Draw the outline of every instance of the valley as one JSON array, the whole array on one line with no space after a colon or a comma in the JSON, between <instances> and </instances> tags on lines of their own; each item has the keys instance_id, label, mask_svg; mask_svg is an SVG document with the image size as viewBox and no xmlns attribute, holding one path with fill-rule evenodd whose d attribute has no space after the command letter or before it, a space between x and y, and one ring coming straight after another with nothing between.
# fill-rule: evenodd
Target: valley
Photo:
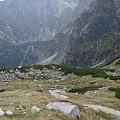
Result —
<instances>
[{"instance_id":1,"label":"valley","mask_svg":"<svg viewBox=\"0 0 120 120\"><path fill-rule=\"evenodd\" d=\"M0 2L0 120L120 120L120 1L118 0L4 0Z\"/></svg>"}]
</instances>

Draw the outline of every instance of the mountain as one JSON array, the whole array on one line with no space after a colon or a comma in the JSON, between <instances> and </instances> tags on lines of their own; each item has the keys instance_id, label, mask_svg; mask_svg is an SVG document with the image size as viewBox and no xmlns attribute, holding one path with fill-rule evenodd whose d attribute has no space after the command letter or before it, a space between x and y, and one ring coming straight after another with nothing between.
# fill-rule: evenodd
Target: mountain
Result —
<instances>
[{"instance_id":1,"label":"mountain","mask_svg":"<svg viewBox=\"0 0 120 120\"><path fill-rule=\"evenodd\" d=\"M1 41L2 44L0 46L0 67L12 67L21 66L37 64L47 64L52 62L53 63L61 63L62 60L65 54L67 48L67 44L68 44L66 40L63 39L65 39L65 35L61 33L60 33L55 36L53 40L47 41L37 41L25 43L17 45L12 44L5 41Z\"/></svg>"},{"instance_id":2,"label":"mountain","mask_svg":"<svg viewBox=\"0 0 120 120\"><path fill-rule=\"evenodd\" d=\"M119 11L120 2L117 0L96 0L91 3L89 10L83 12L79 18L69 27L68 35L67 39L69 40L69 47L64 59L63 62L65 64L83 67L90 67L98 65L107 63L120 56L120 15Z\"/></svg>"},{"instance_id":3,"label":"mountain","mask_svg":"<svg viewBox=\"0 0 120 120\"><path fill-rule=\"evenodd\" d=\"M76 7L77 7L78 3L79 0L34 0L6 0L0 2L0 38L3 40L5 40L15 44L28 42L33 41L40 41L49 40L53 38L53 36L62 31L63 27L73 20L72 15L73 12Z\"/></svg>"},{"instance_id":4,"label":"mountain","mask_svg":"<svg viewBox=\"0 0 120 120\"><path fill-rule=\"evenodd\" d=\"M0 48L0 67L11 67L35 64L61 63L65 55L68 45L68 40L66 39L67 35L65 32L66 28L71 21L73 21L79 16L82 11L88 7L86 0L84 5L82 0L19 0L6 0L0 2L0 43L1 41ZM81 9L78 10L78 5L79 7L82 2Z\"/></svg>"},{"instance_id":5,"label":"mountain","mask_svg":"<svg viewBox=\"0 0 120 120\"><path fill-rule=\"evenodd\" d=\"M69 65L77 66L82 67L93 67L105 64L119 58L120 54L120 41L119 43L120 35L120 4L119 0L88 0L90 1L85 0L84 2L81 0L80 1L76 0L72 1L73 0L48 0L50 1L44 0L29 0L29 2L26 0L21 1L15 0L5 0L4 2L0 2L0 39L1 43L0 48L1 49L0 56L0 67L7 67L22 65L40 64L57 63L61 63Z\"/></svg>"}]
</instances>

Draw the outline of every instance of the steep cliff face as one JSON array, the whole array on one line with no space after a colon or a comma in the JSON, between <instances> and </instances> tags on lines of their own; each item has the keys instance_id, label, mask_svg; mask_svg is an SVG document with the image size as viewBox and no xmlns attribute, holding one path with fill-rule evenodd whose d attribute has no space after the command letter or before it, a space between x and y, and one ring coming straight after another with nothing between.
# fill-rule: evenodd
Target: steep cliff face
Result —
<instances>
[{"instance_id":1,"label":"steep cliff face","mask_svg":"<svg viewBox=\"0 0 120 120\"><path fill-rule=\"evenodd\" d=\"M85 66L89 67L94 66L98 64L104 64L109 62L114 59L119 57L120 53L120 4L119 0L83 0L66 0L28 0L20 0L22 1L14 0L5 0L4 2L0 2L0 43L1 41L0 50L1 48L0 57L1 58L0 63L1 67L36 64L41 63L41 64L50 63L61 63L61 60L65 64L84 67ZM56 34L62 31L64 34ZM16 44L21 43L20 46ZM88 8L85 10L83 9Z\"/></svg>"},{"instance_id":2,"label":"steep cliff face","mask_svg":"<svg viewBox=\"0 0 120 120\"><path fill-rule=\"evenodd\" d=\"M67 34L65 33L69 33L72 28L71 24L70 24L66 27L71 29L67 30L66 30L65 26L69 23L77 18L77 16L75 16L76 9L78 17L82 10L88 7L88 3L87 0L75 0L5 0L4 2L0 2L0 56L0 67L10 67L22 65L27 65L36 64L43 63L41 64L50 63L61 63L61 62L65 55L68 43L68 39L65 39L71 34ZM78 5L81 5L81 9L77 10ZM64 34L58 34L63 30L64 28ZM87 15L84 16L88 19ZM84 21L84 18L80 20ZM83 22L81 25L84 26ZM81 4L78 3L80 2Z\"/></svg>"},{"instance_id":3,"label":"steep cliff face","mask_svg":"<svg viewBox=\"0 0 120 120\"><path fill-rule=\"evenodd\" d=\"M60 32L63 28L63 27L73 20L71 16L73 14L72 13L77 6L78 4L78 0L69 1L61 0L6 0L2 2L0 2L0 37L1 39L5 39L8 41L12 43L21 43L40 40L48 40L52 39L54 35Z\"/></svg>"},{"instance_id":4,"label":"steep cliff face","mask_svg":"<svg viewBox=\"0 0 120 120\"><path fill-rule=\"evenodd\" d=\"M21 66L37 64L42 64L57 63L61 63L62 60L65 54L65 52L67 48L67 41L65 41L65 35L63 34L57 34L59 35L55 36L53 40L47 41L39 41L24 43L19 45L15 45L5 41L0 41L1 42L0 47L0 68L3 67L12 67ZM48 60L50 60L46 63L42 61ZM52 58L52 59L49 58L53 57Z\"/></svg>"},{"instance_id":5,"label":"steep cliff face","mask_svg":"<svg viewBox=\"0 0 120 120\"><path fill-rule=\"evenodd\" d=\"M93 66L103 61L109 61L119 55L119 43L120 27L119 18L118 14L116 10L117 6L116 7L115 1L111 0L96 0L93 5L94 8L91 9L82 14L78 20L73 24L72 30L70 33L71 36L76 36L76 33L78 33L76 39L70 39L73 37L68 38L70 42L70 46L67 53L65 59L64 57L63 63L72 65L77 66ZM85 19L83 16L85 16L86 15ZM82 27L81 25L82 23ZM115 45L114 43L115 41Z\"/></svg>"}]
</instances>

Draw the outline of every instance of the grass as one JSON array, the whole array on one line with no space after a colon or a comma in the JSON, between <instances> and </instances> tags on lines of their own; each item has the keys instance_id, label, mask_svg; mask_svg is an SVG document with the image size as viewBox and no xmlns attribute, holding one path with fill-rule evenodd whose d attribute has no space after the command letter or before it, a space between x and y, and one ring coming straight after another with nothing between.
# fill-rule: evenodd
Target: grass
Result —
<instances>
[{"instance_id":1,"label":"grass","mask_svg":"<svg viewBox=\"0 0 120 120\"><path fill-rule=\"evenodd\" d=\"M119 100L120 98L120 88L114 88L113 87L109 88L110 91L114 91L116 93L115 98L116 96Z\"/></svg>"},{"instance_id":2,"label":"grass","mask_svg":"<svg viewBox=\"0 0 120 120\"><path fill-rule=\"evenodd\" d=\"M0 105L3 110L11 110L14 114L13 116L7 117L1 117L0 120L71 120L69 117L58 111L54 110L49 110L45 109L46 105L51 102L58 102L56 101L65 102L70 102L80 107L81 118L79 119L84 120L88 118L90 119L88 120L96 120L100 119L101 115L105 120L113 120L110 115L104 114L106 113L97 112L91 109L84 109L83 104L93 104L93 103L98 97L99 99L97 102L101 105L107 106L107 107L111 106L115 109L116 109L120 110L120 108L116 108L120 105L120 103L119 99L116 99L113 92L106 91L102 93L97 97L87 98L82 94L78 94L70 93L67 91L69 90L76 87L78 93L78 89L81 93L92 90L96 90L101 87L103 86L107 86L118 87L119 81L108 81L107 79L96 77L92 77L92 75L90 75L89 69L78 68L65 66L58 65L54 65L55 66L56 66L56 70L46 76L42 76L44 80L41 81L41 78L36 78L37 81L34 81L34 79L29 79L21 80L17 81L17 80L13 81L7 86L1 87L0 90L4 89L7 91L3 92L0 92L0 97L1 97L0 101ZM63 87L66 87L65 91L67 92L62 94L68 97L67 101L63 101L51 96L48 90L53 89L58 89L63 90ZM52 83L44 79L52 78L50 79L56 80L60 75L62 78L63 72L60 71L66 71L65 75L66 74L73 73L73 72L79 74L78 77L74 76L74 78L66 78L65 80ZM40 112L36 113L32 113L31 109L34 105L40 108L43 108ZM20 111L15 108L19 106L27 106L27 109L20 110ZM35 66L38 69L44 69L45 66ZM54 69L53 65L48 65L48 69ZM23 71L29 68L27 67L23 67L22 70ZM82 69L85 70L86 73L82 73ZM92 71L92 74L95 75L95 71ZM96 88L92 85L96 83ZM23 112L27 112L24 115ZM57 69L61 68L61 70ZM80 71L77 70L80 69Z\"/></svg>"}]
</instances>

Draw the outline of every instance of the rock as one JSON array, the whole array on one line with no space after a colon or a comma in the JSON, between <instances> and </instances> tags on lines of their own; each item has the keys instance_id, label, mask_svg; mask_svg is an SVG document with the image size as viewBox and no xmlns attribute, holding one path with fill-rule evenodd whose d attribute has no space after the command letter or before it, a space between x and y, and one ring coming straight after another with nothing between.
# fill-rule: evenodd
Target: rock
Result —
<instances>
[{"instance_id":1,"label":"rock","mask_svg":"<svg viewBox=\"0 0 120 120\"><path fill-rule=\"evenodd\" d=\"M27 106L17 106L17 108L15 109L20 110L27 109ZM28 92L27 94L29 96L30 96Z\"/></svg>"},{"instance_id":2,"label":"rock","mask_svg":"<svg viewBox=\"0 0 120 120\"><path fill-rule=\"evenodd\" d=\"M119 34L119 26L120 28L119 20L117 20L117 18L114 1L117 1L115 0L94 0L94 5L91 6L94 6L87 9L89 10L84 11L76 21L72 24L70 25L73 27L69 28L70 33L69 31L67 34L68 37L67 38L69 41L69 48L63 60L63 64L65 64L80 67L89 67L99 65L103 65L106 63L108 63L116 58L116 55L119 55L119 49L118 45L114 44L114 42L115 40L117 44L119 40L119 38L116 39L117 35L111 35L118 32ZM109 39L113 39L113 41L109 42L108 43ZM113 50L109 50L109 48L111 49ZM99 53L97 52L95 51L99 51ZM82 27L80 26L83 25ZM116 0L118 1L120 0ZM104 44L104 48L103 46ZM115 55L114 53L115 51Z\"/></svg>"},{"instance_id":3,"label":"rock","mask_svg":"<svg viewBox=\"0 0 120 120\"><path fill-rule=\"evenodd\" d=\"M91 97L90 92L91 91L88 91L83 94L87 97Z\"/></svg>"},{"instance_id":4,"label":"rock","mask_svg":"<svg viewBox=\"0 0 120 120\"><path fill-rule=\"evenodd\" d=\"M64 93L62 91L58 90L50 90L48 91L52 94L51 95L59 99L64 100L68 98L67 96L59 94L60 93Z\"/></svg>"},{"instance_id":5,"label":"rock","mask_svg":"<svg viewBox=\"0 0 120 120\"><path fill-rule=\"evenodd\" d=\"M58 111L65 113L63 114L70 116L68 117L79 118L80 116L80 112L78 106L74 105L70 104L72 103L57 102L53 102L55 103L49 103L46 107L47 109L51 109L60 110Z\"/></svg>"},{"instance_id":6,"label":"rock","mask_svg":"<svg viewBox=\"0 0 120 120\"><path fill-rule=\"evenodd\" d=\"M37 82L39 80L34 80L34 82Z\"/></svg>"},{"instance_id":7,"label":"rock","mask_svg":"<svg viewBox=\"0 0 120 120\"><path fill-rule=\"evenodd\" d=\"M12 115L14 114L9 110L8 109L5 113L7 116Z\"/></svg>"},{"instance_id":8,"label":"rock","mask_svg":"<svg viewBox=\"0 0 120 120\"><path fill-rule=\"evenodd\" d=\"M119 111L109 108L98 105L94 105L86 104L83 106L94 109L95 110L99 111L99 110L108 114L110 114L114 116L115 118L116 116L116 120L120 120L120 111Z\"/></svg>"},{"instance_id":9,"label":"rock","mask_svg":"<svg viewBox=\"0 0 120 120\"><path fill-rule=\"evenodd\" d=\"M22 66L18 66L19 69L23 67Z\"/></svg>"},{"instance_id":10,"label":"rock","mask_svg":"<svg viewBox=\"0 0 120 120\"><path fill-rule=\"evenodd\" d=\"M115 74L120 74L120 69L116 69L118 70L115 70Z\"/></svg>"},{"instance_id":11,"label":"rock","mask_svg":"<svg viewBox=\"0 0 120 120\"><path fill-rule=\"evenodd\" d=\"M32 109L33 112L39 112L41 109L35 106L33 106Z\"/></svg>"},{"instance_id":12,"label":"rock","mask_svg":"<svg viewBox=\"0 0 120 120\"><path fill-rule=\"evenodd\" d=\"M19 78L25 78L25 74L24 73L16 72L15 71L15 75Z\"/></svg>"},{"instance_id":13,"label":"rock","mask_svg":"<svg viewBox=\"0 0 120 120\"><path fill-rule=\"evenodd\" d=\"M5 115L4 111L0 108L0 116L4 116Z\"/></svg>"}]
</instances>

